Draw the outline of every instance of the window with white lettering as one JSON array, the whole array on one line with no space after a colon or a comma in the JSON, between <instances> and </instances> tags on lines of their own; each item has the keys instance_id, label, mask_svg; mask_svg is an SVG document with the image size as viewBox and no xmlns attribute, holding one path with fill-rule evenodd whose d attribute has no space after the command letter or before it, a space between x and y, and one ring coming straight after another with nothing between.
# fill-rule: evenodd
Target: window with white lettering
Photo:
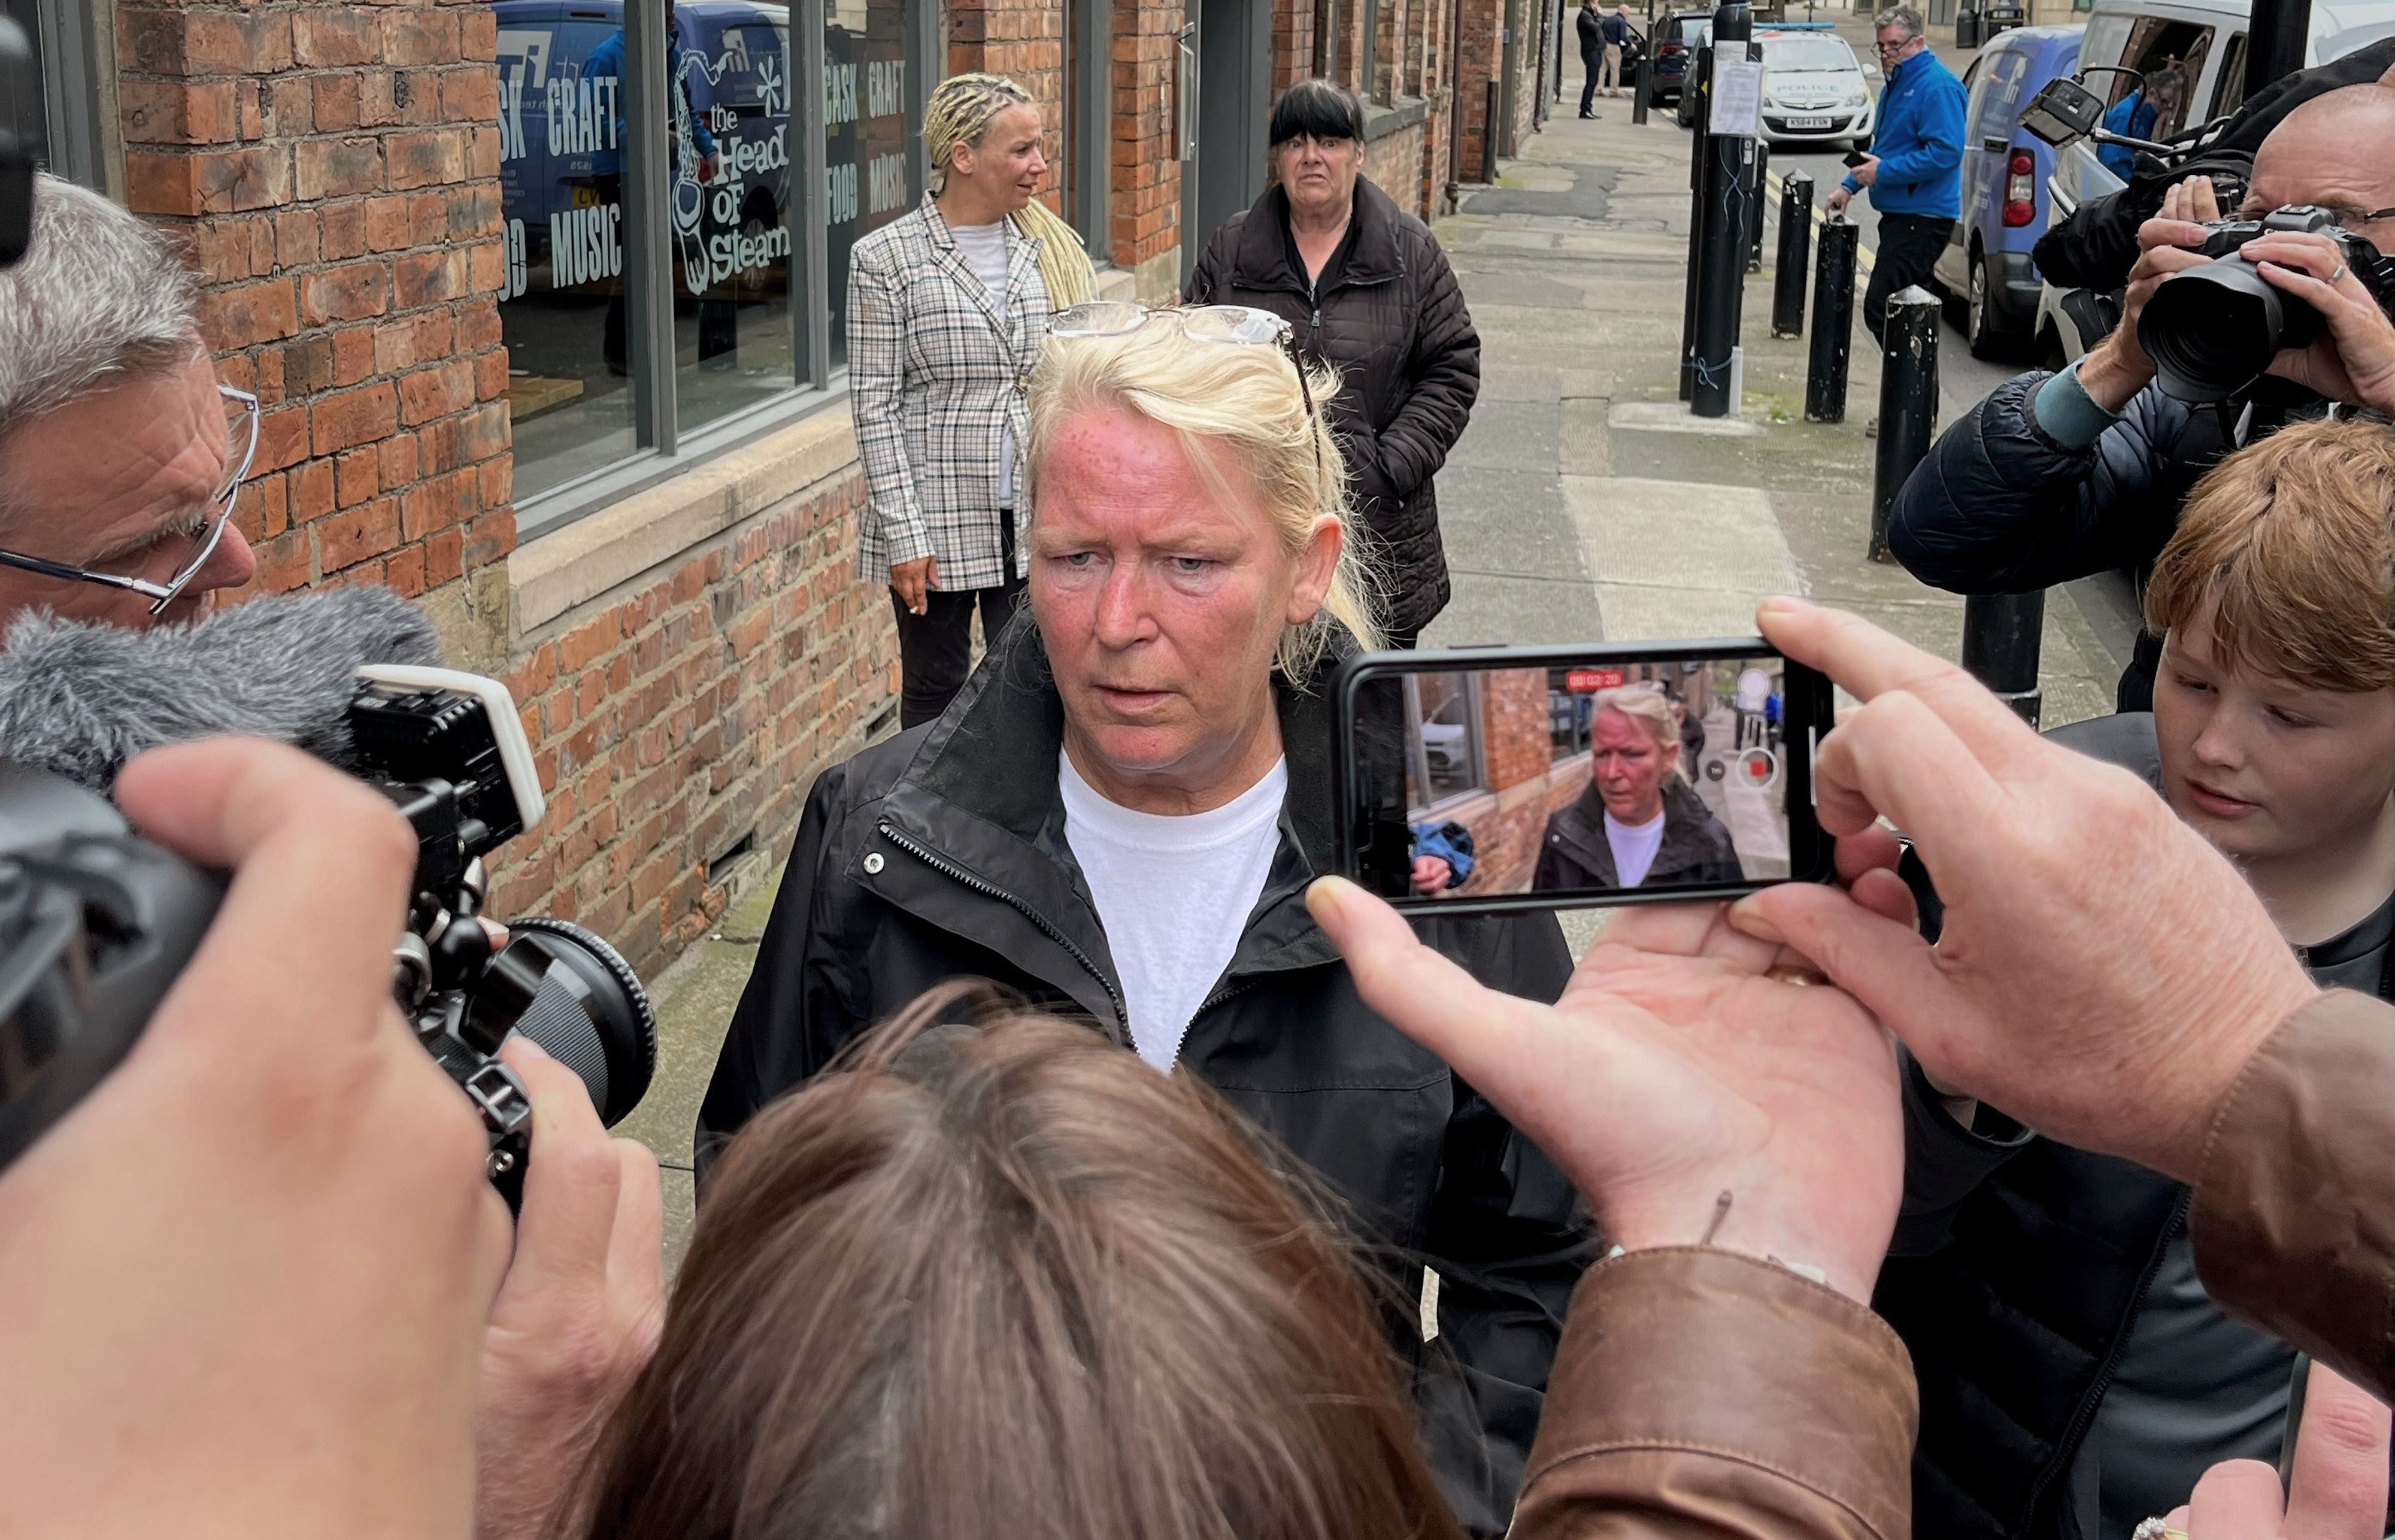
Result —
<instances>
[{"instance_id":1,"label":"window with white lettering","mask_svg":"<svg viewBox=\"0 0 2395 1540\"><path fill-rule=\"evenodd\" d=\"M848 253L858 239L904 214L918 199L910 144L906 8L899 0L827 0L823 95L826 129L827 288L830 314L829 339L835 362L844 360Z\"/></svg>"},{"instance_id":2,"label":"window with white lettering","mask_svg":"<svg viewBox=\"0 0 2395 1540\"><path fill-rule=\"evenodd\" d=\"M508 398L513 423L516 496L534 497L635 448L627 341L623 217L624 42L620 24L599 19L602 7L562 7L547 0L501 0L496 4L500 169L506 269L499 311L509 364Z\"/></svg>"},{"instance_id":3,"label":"window with white lettering","mask_svg":"<svg viewBox=\"0 0 2395 1540\"><path fill-rule=\"evenodd\" d=\"M795 369L789 301L791 257L787 219L793 128L787 7L727 0L695 0L673 7L678 40L671 62L671 229L674 245L678 418L687 431L791 388Z\"/></svg>"}]
</instances>

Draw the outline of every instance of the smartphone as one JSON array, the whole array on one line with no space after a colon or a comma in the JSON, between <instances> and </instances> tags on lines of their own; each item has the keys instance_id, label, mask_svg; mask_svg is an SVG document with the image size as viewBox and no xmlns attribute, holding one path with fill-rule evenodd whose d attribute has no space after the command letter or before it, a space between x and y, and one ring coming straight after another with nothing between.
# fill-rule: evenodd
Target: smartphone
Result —
<instances>
[{"instance_id":1,"label":"smartphone","mask_svg":"<svg viewBox=\"0 0 2395 1540\"><path fill-rule=\"evenodd\" d=\"M1829 881L1833 849L1813 812L1811 770L1813 747L1833 724L1833 689L1825 676L1784 658L1760 638L1371 653L1347 660L1333 679L1334 847L1338 871L1404 909L1493 912L1734 896L1786 881Z\"/></svg>"},{"instance_id":2,"label":"smartphone","mask_svg":"<svg viewBox=\"0 0 2395 1540\"><path fill-rule=\"evenodd\" d=\"M1860 166L1870 158L1865 153L1850 151L1843 158L1843 164L1849 168Z\"/></svg>"}]
</instances>

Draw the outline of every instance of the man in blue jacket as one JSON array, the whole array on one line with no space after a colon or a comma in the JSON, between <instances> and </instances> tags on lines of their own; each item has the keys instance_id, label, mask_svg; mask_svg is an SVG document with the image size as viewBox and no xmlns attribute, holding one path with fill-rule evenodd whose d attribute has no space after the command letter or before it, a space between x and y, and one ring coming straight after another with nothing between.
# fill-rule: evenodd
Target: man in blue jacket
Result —
<instances>
[{"instance_id":1,"label":"man in blue jacket","mask_svg":"<svg viewBox=\"0 0 2395 1540\"><path fill-rule=\"evenodd\" d=\"M1930 51L1922 13L1908 4L1884 8L1876 18L1876 49L1886 75L1879 106L1878 155L1866 155L1827 199L1829 212L1841 214L1856 192L1869 187L1880 217L1874 262L1863 306L1864 325L1876 340L1882 335L1888 301L1896 292L1929 278L1935 260L1947 243L1959 214L1959 170L1963 153L1965 92L1958 78Z\"/></svg>"}]
</instances>

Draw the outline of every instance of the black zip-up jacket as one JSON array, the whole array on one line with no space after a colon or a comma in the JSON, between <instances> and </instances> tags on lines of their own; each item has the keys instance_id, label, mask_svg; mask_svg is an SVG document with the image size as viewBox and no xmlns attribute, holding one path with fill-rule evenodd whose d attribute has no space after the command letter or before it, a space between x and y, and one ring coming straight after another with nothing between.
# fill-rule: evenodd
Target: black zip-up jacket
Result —
<instances>
[{"instance_id":1,"label":"black zip-up jacket","mask_svg":"<svg viewBox=\"0 0 2395 1540\"><path fill-rule=\"evenodd\" d=\"M1907 1343L1920 1391L1920 1428L1912 1469L1915 1540L2077 1540L2093 1515L2073 1510L2094 1494L2070 1493L2073 1469L2169 1243L2188 1215L2188 1188L2131 1162L2066 1147L1981 1110L1977 1133L1959 1128L1908 1054L1904 1067L1907 1171L1904 1208L1872 1304ZM2150 715L2130 713L2071 724L2048 735L2080 752L2135 770L2159 788L2159 763ZM2395 954L2379 963L2379 997L2395 1000ZM2326 958L2307 955L2322 983L2368 988L2364 979L2320 975Z\"/></svg>"},{"instance_id":2,"label":"black zip-up jacket","mask_svg":"<svg viewBox=\"0 0 2395 1540\"><path fill-rule=\"evenodd\" d=\"M1576 27L1581 53L1584 61L1601 56L1605 39L1603 32L1604 20L1597 12L1583 7L1577 13Z\"/></svg>"},{"instance_id":3,"label":"black zip-up jacket","mask_svg":"<svg viewBox=\"0 0 2395 1540\"><path fill-rule=\"evenodd\" d=\"M1480 344L1458 282L1435 235L1368 179L1358 179L1344 263L1319 294L1289 258L1287 195L1277 186L1218 227L1185 283L1184 299L1191 304L1237 304L1268 310L1291 322L1303 352L1338 367L1343 384L1328 409L1347 463L1357 511L1375 538L1387 587L1384 619L1396 631L1415 632L1445 606L1451 590L1439 531L1433 478L1467 425L1480 384Z\"/></svg>"},{"instance_id":4,"label":"black zip-up jacket","mask_svg":"<svg viewBox=\"0 0 2395 1540\"><path fill-rule=\"evenodd\" d=\"M2251 393L2254 408L2241 440L2232 433L2242 406L2193 408L2150 385L2131 399L2121 418L2086 449L2069 449L2047 435L2035 420L2033 400L2049 375L2033 369L1998 387L1975 410L1951 425L1904 483L1890 509L1889 549L1911 575L1932 586L1967 595L2027 593L2106 570L2129 569L2141 590L2154 560L2176 529L2181 506L2196 481L2224 456L2290 420L2322 415L2326 404L2315 393L2283 380L2265 379ZM2142 634L2120 687L2120 710L2149 710L2159 642Z\"/></svg>"},{"instance_id":5,"label":"black zip-up jacket","mask_svg":"<svg viewBox=\"0 0 2395 1540\"><path fill-rule=\"evenodd\" d=\"M1675 775L1664 785L1665 823L1661 845L1640 885L1644 888L1739 882L1744 875L1727 830L1686 781ZM1616 861L1604 825L1604 805L1594 780L1580 797L1553 816L1546 826L1532 885L1534 891L1620 887Z\"/></svg>"},{"instance_id":6,"label":"black zip-up jacket","mask_svg":"<svg viewBox=\"0 0 2395 1540\"><path fill-rule=\"evenodd\" d=\"M1482 1533L1504 1529L1536 1425L1569 1294L1590 1257L1584 1214L1562 1174L1462 1079L1363 1004L1337 951L1303 906L1303 888L1330 866L1330 712L1319 682L1277 692L1290 782L1276 861L1224 976L1188 1026L1179 1060L1330 1184L1407 1303L1392 1332L1412 1373L1434 1466L1462 1520ZM962 974L991 978L1128 1044L1122 992L1094 903L1066 842L1057 776L1064 712L1036 627L1023 615L945 715L826 770L811 790L754 971L736 1011L697 1123L702 1181L715 1148L766 1102L821 1070L844 1044L935 983ZM1489 986L1542 1002L1558 998L1572 964L1553 915L1425 918L1416 932ZM1415 1320L1424 1261L1439 1274L1439 1343L1425 1350ZM1156 902L1174 902L1172 873L1158 873Z\"/></svg>"}]
</instances>

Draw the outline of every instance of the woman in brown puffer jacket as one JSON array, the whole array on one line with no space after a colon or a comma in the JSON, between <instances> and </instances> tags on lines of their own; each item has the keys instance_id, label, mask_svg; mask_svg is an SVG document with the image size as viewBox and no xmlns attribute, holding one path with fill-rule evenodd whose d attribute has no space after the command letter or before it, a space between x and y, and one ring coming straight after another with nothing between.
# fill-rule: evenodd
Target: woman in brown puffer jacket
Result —
<instances>
[{"instance_id":1,"label":"woman in brown puffer jacket","mask_svg":"<svg viewBox=\"0 0 2395 1540\"><path fill-rule=\"evenodd\" d=\"M1304 352L1339 368L1343 389L1330 408L1351 472L1357 511L1377 538L1372 552L1383 581L1383 625L1394 645L1409 646L1450 596L1432 478L1465 428L1479 388L1480 344L1454 273L1431 231L1361 174L1364 151L1362 110L1355 96L1332 82L1314 78L1291 86L1276 103L1269 132L1276 182L1250 209L1230 216L1215 232L1184 287L1187 303L1251 305L1286 317Z\"/></svg>"}]
</instances>

